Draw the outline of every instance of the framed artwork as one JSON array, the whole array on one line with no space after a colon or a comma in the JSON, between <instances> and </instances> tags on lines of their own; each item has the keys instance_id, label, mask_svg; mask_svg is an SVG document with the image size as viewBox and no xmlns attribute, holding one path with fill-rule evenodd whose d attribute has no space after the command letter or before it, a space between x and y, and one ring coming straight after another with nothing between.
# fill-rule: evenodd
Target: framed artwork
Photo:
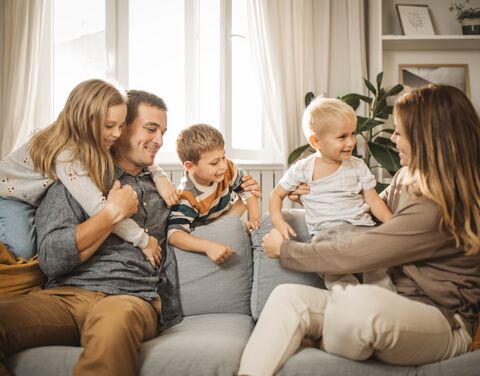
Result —
<instances>
[{"instance_id":1,"label":"framed artwork","mask_svg":"<svg viewBox=\"0 0 480 376\"><path fill-rule=\"evenodd\" d=\"M426 85L431 83L438 84L444 84L456 87L464 92L470 98L470 90L468 68L468 64L406 64L404 65L399 65L399 79L402 84L409 87L417 87Z\"/></svg>"},{"instance_id":2,"label":"framed artwork","mask_svg":"<svg viewBox=\"0 0 480 376\"><path fill-rule=\"evenodd\" d=\"M396 8L399 16L400 22L404 35L435 35L435 33L433 25L428 6L426 5L400 4L396 4Z\"/></svg>"}]
</instances>

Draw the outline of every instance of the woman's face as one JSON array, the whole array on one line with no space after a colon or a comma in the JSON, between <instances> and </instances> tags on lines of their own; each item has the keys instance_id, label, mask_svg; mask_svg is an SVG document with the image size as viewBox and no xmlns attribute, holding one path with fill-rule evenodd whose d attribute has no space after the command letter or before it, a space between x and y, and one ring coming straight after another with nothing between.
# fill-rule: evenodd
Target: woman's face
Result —
<instances>
[{"instance_id":1,"label":"woman's face","mask_svg":"<svg viewBox=\"0 0 480 376\"><path fill-rule=\"evenodd\" d=\"M403 166L408 166L410 162L411 152L411 146L409 140L406 138L402 124L399 118L395 115L395 130L390 139L395 143L398 150L399 151L400 163Z\"/></svg>"},{"instance_id":2,"label":"woman's face","mask_svg":"<svg viewBox=\"0 0 480 376\"><path fill-rule=\"evenodd\" d=\"M125 104L121 104L110 107L109 110L108 108L105 124L102 125L101 134L103 143L107 149L110 149L117 139L122 133L123 129L125 125L125 120L127 112L127 108Z\"/></svg>"}]
</instances>

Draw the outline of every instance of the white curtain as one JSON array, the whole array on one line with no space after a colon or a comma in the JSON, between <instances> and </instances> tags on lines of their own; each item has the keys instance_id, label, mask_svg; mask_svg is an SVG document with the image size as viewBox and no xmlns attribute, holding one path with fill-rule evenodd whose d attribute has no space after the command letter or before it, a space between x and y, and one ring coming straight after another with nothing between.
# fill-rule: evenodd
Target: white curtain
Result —
<instances>
[{"instance_id":1,"label":"white curtain","mask_svg":"<svg viewBox=\"0 0 480 376\"><path fill-rule=\"evenodd\" d=\"M364 0L248 0L248 15L250 40L254 63L259 77L265 111L265 121L271 132L274 142L286 164L288 154L295 148L306 143L301 127L301 119L305 108L304 97L308 91L333 97L339 96L351 92L364 93L362 78L367 76L364 19Z\"/></svg>"},{"instance_id":2,"label":"white curtain","mask_svg":"<svg viewBox=\"0 0 480 376\"><path fill-rule=\"evenodd\" d=\"M0 117L0 154L2 158L12 150L27 141L35 128L34 119L38 84L40 77L40 47L45 17L45 0L40 0L3 0L4 33L2 58L2 89L0 101L2 101Z\"/></svg>"}]
</instances>

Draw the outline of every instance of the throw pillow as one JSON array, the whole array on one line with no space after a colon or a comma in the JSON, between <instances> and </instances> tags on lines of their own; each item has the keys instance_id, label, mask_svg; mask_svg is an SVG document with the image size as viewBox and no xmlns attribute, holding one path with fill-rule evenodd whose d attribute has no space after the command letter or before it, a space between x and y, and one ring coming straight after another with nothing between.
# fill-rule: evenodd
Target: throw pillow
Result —
<instances>
[{"instance_id":1,"label":"throw pillow","mask_svg":"<svg viewBox=\"0 0 480 376\"><path fill-rule=\"evenodd\" d=\"M229 313L250 314L249 306L252 276L252 259L250 239L244 222L237 216L222 216L210 224L198 227L193 231L191 235L227 245L235 250L235 254L222 265L218 265L209 259L205 254L185 251L173 247L177 261L181 300L183 311L185 316L213 313Z\"/></svg>"},{"instance_id":2,"label":"throw pillow","mask_svg":"<svg viewBox=\"0 0 480 376\"><path fill-rule=\"evenodd\" d=\"M267 213L263 215L260 229L252 233L252 242L254 265L254 270L251 301L251 311L253 319L257 320L269 295L274 288L278 285L286 283L293 283L300 284L322 288L326 288L324 282L316 273L306 273L293 271L284 269L278 259L270 259L264 254L261 243L263 238L273 227L270 217ZM304 213L304 209L290 209L283 211L284 219L290 224L297 234L296 240L304 242L310 240L310 236L307 230Z\"/></svg>"}]
</instances>

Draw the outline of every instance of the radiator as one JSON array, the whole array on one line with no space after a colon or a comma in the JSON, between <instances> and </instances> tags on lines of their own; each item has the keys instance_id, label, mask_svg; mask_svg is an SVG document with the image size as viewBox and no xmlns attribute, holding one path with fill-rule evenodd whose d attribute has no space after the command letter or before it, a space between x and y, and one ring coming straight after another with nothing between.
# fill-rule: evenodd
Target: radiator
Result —
<instances>
[{"instance_id":1,"label":"radiator","mask_svg":"<svg viewBox=\"0 0 480 376\"><path fill-rule=\"evenodd\" d=\"M240 166L244 171L255 179L260 185L262 192L262 197L260 201L261 214L268 211L268 200L271 192L283 174L283 169L281 165L244 165L240 164ZM183 176L184 172L181 166L161 166L175 185L179 184L180 180Z\"/></svg>"}]
</instances>

